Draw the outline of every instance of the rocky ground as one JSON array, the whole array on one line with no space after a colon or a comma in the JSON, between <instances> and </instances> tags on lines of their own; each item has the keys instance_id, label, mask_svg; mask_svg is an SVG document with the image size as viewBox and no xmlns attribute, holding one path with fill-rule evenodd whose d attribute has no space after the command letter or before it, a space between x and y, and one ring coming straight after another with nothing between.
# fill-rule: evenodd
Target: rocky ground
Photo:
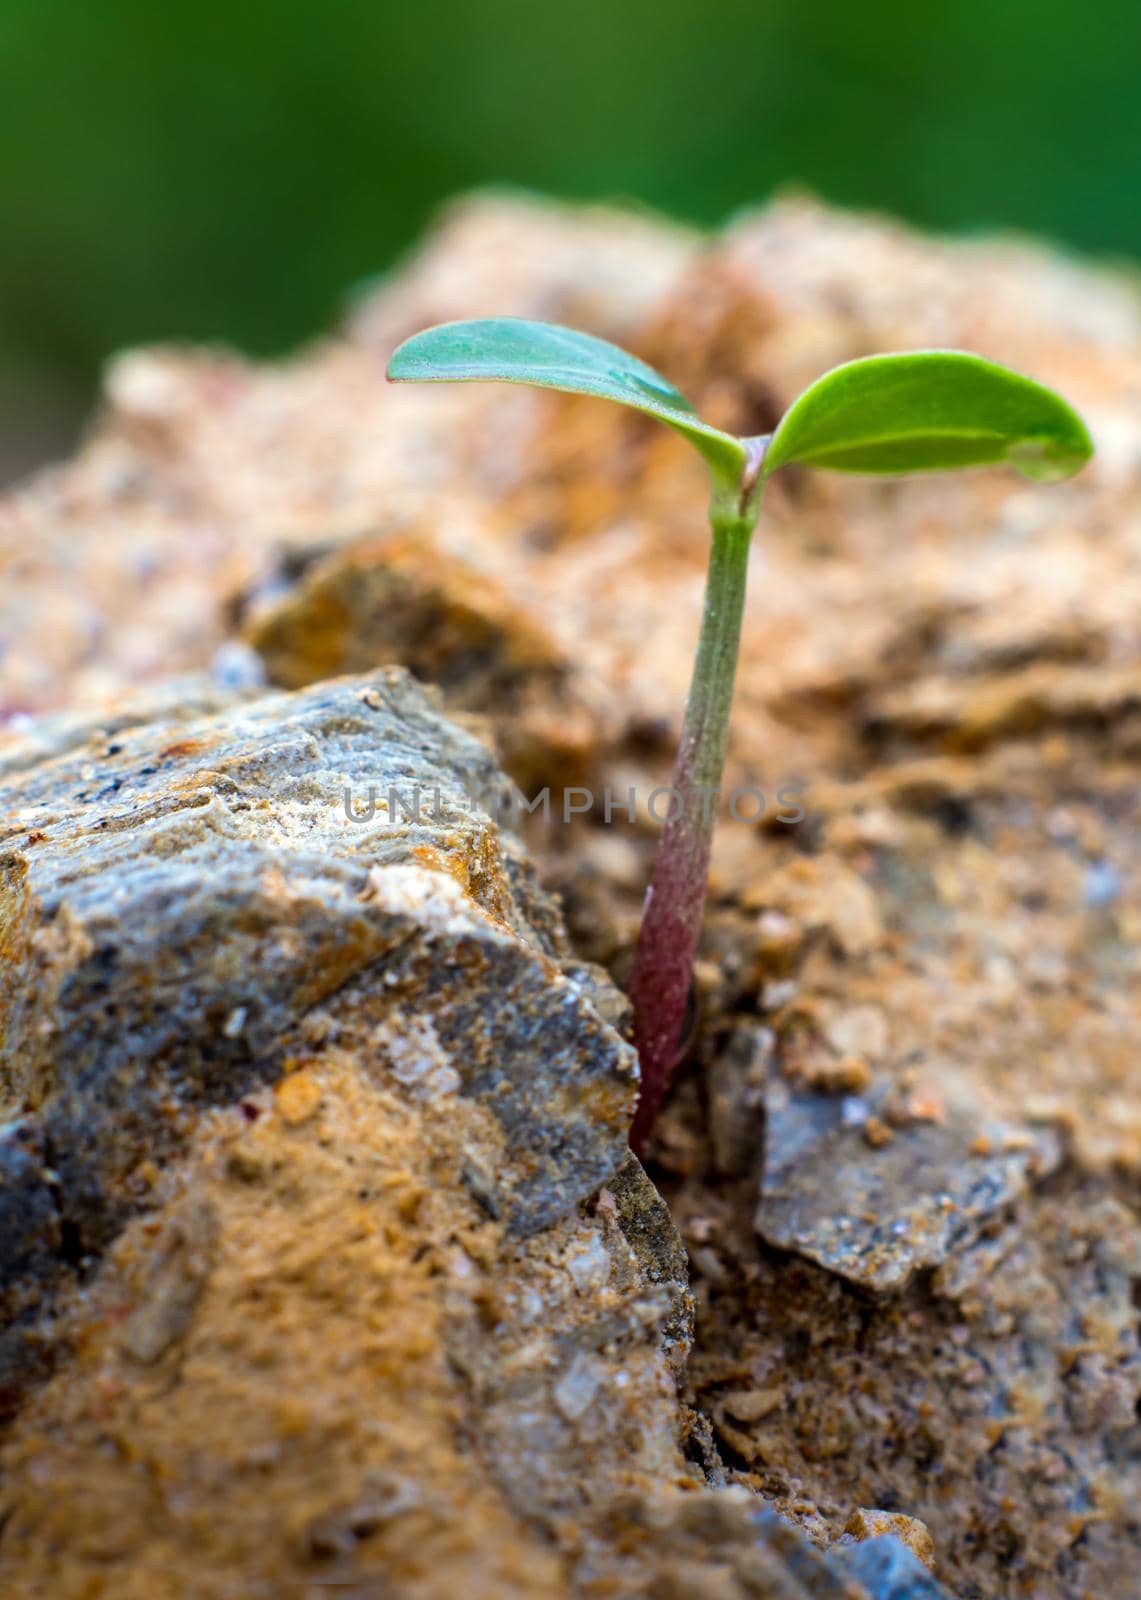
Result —
<instances>
[{"instance_id":1,"label":"rocky ground","mask_svg":"<svg viewBox=\"0 0 1141 1600\"><path fill-rule=\"evenodd\" d=\"M131 352L110 369L103 411L79 457L0 502L4 978L0 984L0 1387L8 1420L0 1492L0 1575L14 1596L616 1595L1128 1600L1141 1532L1137 1054L1141 712L1141 305L1134 284L1019 243L947 243L789 199L703 238L646 219L483 197L460 205L337 337L277 368L204 352ZM757 433L824 367L881 348L966 345L1057 385L1089 420L1099 455L1073 483L1041 489L999 473L881 483L789 473L771 487L755 555L727 787L753 792L720 822L689 1056L643 1171L623 1151L635 1075L620 985L657 831L646 801L668 774L697 623L706 540L701 467L666 430L600 403L485 386L395 390L381 375L392 344L428 321L485 312L552 317L620 341L655 363L722 426ZM417 783L433 799L418 820L400 806ZM496 762L549 819L521 812Z\"/></svg>"}]
</instances>

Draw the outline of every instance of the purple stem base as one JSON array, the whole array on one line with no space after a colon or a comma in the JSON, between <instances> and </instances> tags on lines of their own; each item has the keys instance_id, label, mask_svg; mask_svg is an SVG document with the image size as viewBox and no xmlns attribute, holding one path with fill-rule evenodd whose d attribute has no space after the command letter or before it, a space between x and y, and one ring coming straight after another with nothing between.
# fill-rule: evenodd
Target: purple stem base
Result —
<instances>
[{"instance_id":1,"label":"purple stem base","mask_svg":"<svg viewBox=\"0 0 1141 1600\"><path fill-rule=\"evenodd\" d=\"M712 839L714 802L723 769L744 602L749 545L756 512L752 510L715 518L700 637L672 787L677 804L664 828L647 897L628 989L635 1013L635 1037L641 1069L641 1095L631 1133L632 1148L641 1155L664 1098L675 1065L686 1015L693 966L701 931Z\"/></svg>"},{"instance_id":2,"label":"purple stem base","mask_svg":"<svg viewBox=\"0 0 1141 1600\"><path fill-rule=\"evenodd\" d=\"M712 826L702 827L683 815L667 823L661 840L654 875L647 894L635 958L627 990L634 1009L634 1034L641 1072L641 1093L631 1132L631 1147L640 1156L664 1099L681 1044L705 904ZM689 797L691 789L683 752L673 782L674 790Z\"/></svg>"}]
</instances>

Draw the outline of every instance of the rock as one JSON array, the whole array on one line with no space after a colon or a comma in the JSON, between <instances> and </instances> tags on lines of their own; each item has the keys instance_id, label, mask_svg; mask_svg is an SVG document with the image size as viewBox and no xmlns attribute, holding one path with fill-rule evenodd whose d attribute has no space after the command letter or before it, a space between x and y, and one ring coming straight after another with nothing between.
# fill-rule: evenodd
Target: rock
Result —
<instances>
[{"instance_id":1,"label":"rock","mask_svg":"<svg viewBox=\"0 0 1141 1600\"><path fill-rule=\"evenodd\" d=\"M561 1594L564 1562L532 1527L565 1516L567 1485L604 1505L616 1479L680 1477L674 1383L691 1335L685 1261L667 1210L625 1146L635 1074L631 1051L591 1004L621 1015L601 975L564 957L563 933L520 848L467 795L465 783L493 796L505 786L482 745L449 724L404 672L388 671L182 717L116 716L114 732L79 724L12 760L4 793L7 937L18 971L5 992L3 1086L13 1111L2 1146L8 1402L55 1357L59 1372L24 1403L5 1443L3 1577L7 1593L83 1594L114 1561L124 1594L178 1595L192 1570L202 1592L291 1593L326 1583L430 1593ZM376 787L375 814L359 821L343 791ZM432 785L431 815L407 815L415 784ZM140 1462L165 1485L157 1501L141 1488ZM494 1467L494 1483L469 1451L472 1435Z\"/></svg>"},{"instance_id":2,"label":"rock","mask_svg":"<svg viewBox=\"0 0 1141 1600\"><path fill-rule=\"evenodd\" d=\"M305 1595L325 1588L410 1595L561 1596L568 1593L563 1558L516 1513L470 1442L478 1412L452 1352L475 1340L492 1297L505 1283L521 1245L459 1181L467 1131L451 1101L410 1105L383 1066L329 1039L306 1070L321 1087L321 1107L301 1124L288 1121L271 1091L255 1088L242 1102L206 1110L154 1182L145 1212L126 1223L82 1293L56 1302L63 1355L56 1376L26 1402L3 1447L5 1535L0 1551L0 1588L13 1598L46 1594L77 1600L114 1574L120 1593L169 1600L188 1593ZM624 1352L628 1370L657 1365L658 1381L634 1385L647 1435L673 1434L664 1365L645 1326L640 1347ZM189 1217L210 1218L210 1268L178 1290ZM585 1217L570 1232L590 1234Z\"/></svg>"},{"instance_id":3,"label":"rock","mask_svg":"<svg viewBox=\"0 0 1141 1600\"><path fill-rule=\"evenodd\" d=\"M852 958L868 954L882 940L883 930L875 896L866 883L850 869L831 870L820 862L805 858L792 861L785 869L746 887L740 897L746 910L761 909L781 913L810 931L824 932L834 941L841 955Z\"/></svg>"},{"instance_id":4,"label":"rock","mask_svg":"<svg viewBox=\"0 0 1141 1600\"><path fill-rule=\"evenodd\" d=\"M753 1023L741 1023L734 1033L726 1050L717 1056L708 1073L709 1127L713 1158L717 1171L725 1177L744 1177L756 1169L763 1144L763 1112L766 1086L772 1067L775 1038L772 1029Z\"/></svg>"},{"instance_id":5,"label":"rock","mask_svg":"<svg viewBox=\"0 0 1141 1600\"><path fill-rule=\"evenodd\" d=\"M888 1535L895 1538L932 1572L935 1568L935 1547L929 1531L921 1521L899 1513L858 1507L851 1513L845 1526L845 1533L859 1543Z\"/></svg>"},{"instance_id":6,"label":"rock","mask_svg":"<svg viewBox=\"0 0 1141 1600\"><path fill-rule=\"evenodd\" d=\"M770 1073L766 1098L765 1159L755 1225L767 1243L803 1254L863 1288L879 1293L896 1292L919 1269L937 1266L976 1237L988 1217L1023 1194L1032 1180L1055 1170L1061 1158L1061 1144L1049 1129L1029 1133L979 1116L979 1108L957 1099L945 1117L930 1118L929 1096L918 1101L920 1115L895 1101L883 1083L867 1094L840 1095L799 1092L777 1069Z\"/></svg>"},{"instance_id":7,"label":"rock","mask_svg":"<svg viewBox=\"0 0 1141 1600\"><path fill-rule=\"evenodd\" d=\"M805 1568L808 1594L834 1593L830 1570L791 1531L760 1542L741 1504L695 1511L681 1494L675 1386L692 1336L685 1258L665 1205L624 1145L634 1075L629 1048L598 1013L622 1016L599 973L563 957L562 933L517 844L469 801L464 781L503 790L484 748L448 724L404 673L388 671L307 690L152 718L153 705L56 732L11 762L4 796L8 939L18 970L4 1013L4 1089L21 1118L5 1130L6 1282L14 1317L5 1348L15 1388L33 1377L31 1352L49 1345L59 1370L23 1403L4 1444L5 1526L0 1575L14 1594L82 1595L113 1562L125 1594L176 1595L192 1569L203 1593L387 1585L396 1593L570 1596L582 1582L620 1581L649 1596L687 1569L704 1586L708 1528L723 1525L741 1571ZM669 1531L669 1573L646 1542L634 1566L613 1510L625 1497L628 1515ZM404 789L433 785L431 815L409 819ZM376 788L375 814L361 821L343 792ZM164 1485L158 1499L141 1490L139 1462Z\"/></svg>"},{"instance_id":8,"label":"rock","mask_svg":"<svg viewBox=\"0 0 1141 1600\"><path fill-rule=\"evenodd\" d=\"M660 1127L656 1168L690 1249L698 1319L681 1414L671 1398L688 1326L674 1238L652 1207L629 1236L589 1197L525 1234L489 1098L464 1075L430 1006L381 1007L359 975L304 1012L303 1037L248 1051L260 1018L236 982L210 1028L226 1067L192 1102L163 1101L163 1154L151 1169L118 1119L86 1155L109 1204L81 1218L43 1113L10 1117L0 1144L18 1346L0 1347L8 1393L67 1353L68 1282L106 1279L117 1338L139 1304L159 1307L150 1366L80 1320L74 1343L81 1467L93 1484L107 1468L107 1405L138 1476L113 1475L83 1540L147 1548L147 1508L176 1462L174 1511L229 1540L275 1594L382 1554L401 1585L418 1547L451 1587L550 1594L571 1583L625 1593L930 1592L931 1582L893 1539L836 1547L851 1506L895 1506L931 1527L946 1584L962 1594L1027 1591L1044 1600L1127 1592L1138 1538L1128 1429L1135 1424L1137 1344L1130 1280L1141 1128L1135 1074L1138 923L1138 394L1141 308L1132 282L1022 242L944 240L788 197L705 239L642 219L480 196L369 297L337 336L272 368L185 350L132 352L112 368L104 412L74 460L0 501L0 708L19 767L68 761L94 728L207 720L257 693L267 666L289 684L397 652L497 744L528 794L579 774L621 796L666 782L699 618L707 544L701 464L665 430L592 401L481 385L388 387L382 362L395 340L436 318L508 311L570 320L650 358L723 426L758 433L820 370L873 349L963 345L1057 385L1089 420L1099 451L1079 479L1046 489L999 472L876 483L823 474L783 475L768 489L745 623L726 784L764 795L759 821L718 817L701 972L703 1031ZM546 882L559 884L578 955L621 967L636 925L656 832L640 804L633 818L526 826ZM209 1419L234 1401L216 1339L258 1373L257 1317L295 1349L283 1381L348 1431L291 1459L288 1428L249 1445L261 1501L181 1475ZM322 1220L330 1173L308 1159L332 1125L356 1162L412 1137L422 1201L374 1202L391 1241L352 1260L392 1301L359 1303L334 1265L349 1243ZM456 889L481 945L505 908L513 938L554 963L586 1015L622 1035L622 1002L569 953L515 853L509 816L498 835L506 863ZM436 1207L441 1225L422 1257L461 1329L452 1346L528 1446L504 1458L542 1534L497 1497L470 1390L408 1365L436 1304L391 1264L405 1232L418 1250ZM79 960L72 927L29 952L34 825L19 833L2 877L0 1013L16 1016L28 962ZM184 1213L158 1189L177 1169L220 1220L193 1305L169 1295L160 1264ZM777 1133L813 1167L778 1172L775 1248L755 1231L763 1091L772 1058L795 1101L814 1083L835 1093L776 1108ZM196 1164L209 1149L239 1187L281 1183L257 1224L269 1254L242 1256L250 1237ZM201 1431L179 1423L168 1455L145 1444L166 1415L156 1403L136 1429L128 1405L175 1375L189 1385ZM214 1295L233 1250L256 1286L250 1330L224 1320ZM329 1331L366 1325L392 1333L378 1412L360 1399L380 1382L365 1339ZM500 1279L535 1332L536 1352L495 1331ZM635 1438L615 1379L628 1361L652 1441ZM328 1278L285 1248L288 1216L319 1241ZM385 866L442 877L455 853L428 828L431 859ZM222 1153L206 1121L241 1117L253 1132ZM369 927L389 914L368 865L358 882ZM715 1495L662 1442L680 1426ZM204 670L138 712L119 697ZM50 1438L64 1452L66 1391L51 1387ZM58 1075L50 1039L35 1040L28 1066ZM759 1495L797 1525L753 1526ZM486 1337L520 1365L519 1384L481 1348ZM83 1366L85 1349L105 1360L110 1397ZM118 1299L112 1250L138 1263ZM340 1383L322 1363L340 1350L357 1379ZM634 1270L627 1257L644 1225L653 1246ZM42 716L58 707L96 708L89 722ZM397 1441L362 1437L382 1412ZM357 1218L347 1166L338 1204ZM623 1208L616 1168L601 1190Z\"/></svg>"},{"instance_id":9,"label":"rock","mask_svg":"<svg viewBox=\"0 0 1141 1600\"><path fill-rule=\"evenodd\" d=\"M700 1330L687 1370L687 1401L710 1410L729 1447L730 1480L760 1487L770 1503L845 1560L839 1541L852 1506L894 1505L926 1525L937 1545L940 1580L955 1593L1002 1594L1012 1581L1037 1596L1129 1593L1141 1476L1131 1444L1141 1367L1131 1282L1141 1260L1136 1212L1085 1181L1070 1167L993 1214L976 1237L959 1241L947 1262L882 1295L802 1258L757 1250L737 1231L736 1207L722 1223L708 1191L685 1187L673 1199L684 1237L704 1240L690 1250ZM767 1390L754 1422L737 1415L736 1391ZM877 1554L875 1571L911 1582L920 1574ZM714 1281L703 1269L703 1251L717 1251L721 1275Z\"/></svg>"},{"instance_id":10,"label":"rock","mask_svg":"<svg viewBox=\"0 0 1141 1600\"><path fill-rule=\"evenodd\" d=\"M3 1447L5 1535L0 1550L0 1580L14 1597L50 1591L64 1600L88 1593L113 1568L121 1593L176 1600L190 1572L200 1592L299 1594L326 1587L414 1596L469 1594L559 1600L601 1589L647 1599L671 1592L746 1596L789 1589L816 1600L871 1600L793 1528L756 1512L752 1495L690 1487L678 1449L675 1380L691 1338L683 1259L667 1209L630 1155L597 1194L523 1237L463 1177L473 1130L456 1095L413 1097L357 1031L323 1024L310 1038L308 1063L279 1082L205 1108L153 1178L145 1206L108 1245L82 1293L59 1295L55 1317L64 1354L57 1375L27 1400Z\"/></svg>"},{"instance_id":11,"label":"rock","mask_svg":"<svg viewBox=\"0 0 1141 1600\"><path fill-rule=\"evenodd\" d=\"M147 1171L179 1148L204 1107L230 1103L304 1060L320 1039L334 1035L414 1100L449 1100L458 1127L470 1122L471 1168L487 1173L483 1203L519 1234L547 1226L599 1186L622 1162L635 1083L633 1052L596 1013L577 968L573 982L558 973L563 937L517 843L499 830L471 795L502 796L505 785L482 745L450 726L404 673L384 672L299 694L244 701L212 716L72 730L52 759L32 761L3 791L6 937L13 956L5 996L1 1085L6 1100L4 1275L27 1323L29 1283L99 1254L147 1193ZM286 1079L278 1093L287 1122L304 1121L306 1090Z\"/></svg>"},{"instance_id":12,"label":"rock","mask_svg":"<svg viewBox=\"0 0 1141 1600\"><path fill-rule=\"evenodd\" d=\"M571 641L562 642L508 585L445 547L427 529L353 543L310 565L284 596L272 589L267 603L254 606L246 628L250 643L274 683L295 688L338 674L364 671L379 661L399 660L421 680L441 687L450 710L490 716L502 762L530 800L545 786L554 787L556 804L563 788L597 778L597 748L605 727L605 705L575 665Z\"/></svg>"},{"instance_id":13,"label":"rock","mask_svg":"<svg viewBox=\"0 0 1141 1600\"><path fill-rule=\"evenodd\" d=\"M864 1587L871 1600L939 1600L945 1593L931 1576L919 1558L897 1537L886 1533L836 1553L843 1569Z\"/></svg>"}]
</instances>

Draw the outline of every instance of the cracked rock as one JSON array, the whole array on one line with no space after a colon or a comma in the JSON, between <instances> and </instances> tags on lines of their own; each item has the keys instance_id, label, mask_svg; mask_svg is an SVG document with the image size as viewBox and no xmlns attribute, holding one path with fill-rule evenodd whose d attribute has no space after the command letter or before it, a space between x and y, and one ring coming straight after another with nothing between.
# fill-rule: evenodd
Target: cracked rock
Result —
<instances>
[{"instance_id":1,"label":"cracked rock","mask_svg":"<svg viewBox=\"0 0 1141 1600\"><path fill-rule=\"evenodd\" d=\"M3 930L9 960L2 994L0 1088L8 1121L0 1138L3 1284L16 1342L53 1278L100 1252L145 1197L156 1165L182 1146L204 1108L231 1103L298 1066L318 1043L336 1037L409 1098L449 1097L487 1179L489 1205L515 1233L527 1234L565 1215L619 1167L637 1078L633 1052L595 1010L581 972L562 976L563 936L519 846L471 797L508 792L485 748L447 722L405 672L393 669L291 695L264 696L204 715L114 718L111 728L82 723L54 737L54 755L34 747L22 771L14 754L0 798Z\"/></svg>"}]
</instances>

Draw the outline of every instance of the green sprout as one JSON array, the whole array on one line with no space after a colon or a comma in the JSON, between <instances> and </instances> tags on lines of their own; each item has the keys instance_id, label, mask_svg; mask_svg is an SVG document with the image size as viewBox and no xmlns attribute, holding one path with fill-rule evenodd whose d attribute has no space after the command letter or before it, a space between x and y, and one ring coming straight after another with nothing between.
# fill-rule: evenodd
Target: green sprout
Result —
<instances>
[{"instance_id":1,"label":"green sprout","mask_svg":"<svg viewBox=\"0 0 1141 1600\"><path fill-rule=\"evenodd\" d=\"M933 350L870 356L838 367L809 386L784 414L773 435L739 438L704 422L684 397L648 365L603 340L563 327L508 317L437 325L405 341L392 356L387 375L394 381L498 381L522 383L613 400L655 417L685 437L702 454L713 480L709 514L712 536L701 631L672 782L671 812L661 835L628 985L641 1072L641 1093L630 1142L641 1153L667 1089L684 1025L704 908L713 827L712 810L723 768L745 593L749 549L766 481L780 468L793 465L865 474L898 474L1007 463L1034 480L1056 481L1076 473L1092 454L1091 440L1080 418L1056 393L1019 374L967 352Z\"/></svg>"}]
</instances>

